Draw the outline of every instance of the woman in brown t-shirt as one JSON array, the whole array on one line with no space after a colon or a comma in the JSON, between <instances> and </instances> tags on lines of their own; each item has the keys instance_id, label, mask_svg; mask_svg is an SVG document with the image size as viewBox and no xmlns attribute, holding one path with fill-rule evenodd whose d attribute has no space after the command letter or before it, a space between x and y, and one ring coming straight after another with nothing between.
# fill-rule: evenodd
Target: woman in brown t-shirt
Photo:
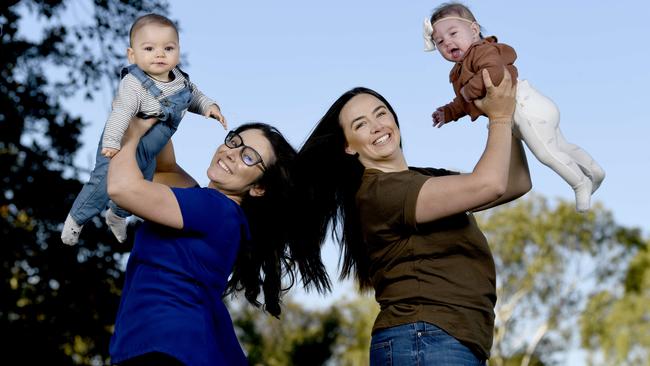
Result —
<instances>
[{"instance_id":1,"label":"woman in brown t-shirt","mask_svg":"<svg viewBox=\"0 0 650 366\"><path fill-rule=\"evenodd\" d=\"M397 364L402 365L480 365L485 363L491 346L496 296L494 263L487 243L470 212L488 208L510 201L526 193L531 187L529 172L520 140L512 138L512 118L515 90L507 72L500 86L494 87L486 72L484 77L488 92L485 98L475 103L489 117L487 145L471 174L459 174L440 169L410 169L403 154L397 117L389 103L379 94L367 88L355 88L342 95L325 114L300 150L297 169L299 200L295 239L312 248L326 239L330 223L334 231L341 225L342 278L354 274L361 288L373 288L381 310L374 324L370 356L371 365Z\"/></svg>"}]
</instances>

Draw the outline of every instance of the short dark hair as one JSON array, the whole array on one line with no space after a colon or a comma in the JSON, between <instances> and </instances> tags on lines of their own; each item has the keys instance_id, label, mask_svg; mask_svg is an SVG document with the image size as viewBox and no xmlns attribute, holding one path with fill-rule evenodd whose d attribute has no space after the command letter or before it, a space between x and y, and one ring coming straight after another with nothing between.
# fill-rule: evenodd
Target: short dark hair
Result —
<instances>
[{"instance_id":1,"label":"short dark hair","mask_svg":"<svg viewBox=\"0 0 650 366\"><path fill-rule=\"evenodd\" d=\"M302 251L290 245L290 234L294 227L292 216L291 196L293 189L293 169L297 152L277 129L265 123L254 122L239 126L234 132L239 133L252 129L260 130L268 140L275 156L274 162L269 164L267 169L257 183L265 189L264 195L257 197L246 195L240 204L247 217L251 235L249 239L242 241L232 274L227 286L226 295L243 290L247 300L255 306L262 305L257 299L262 288L264 296L264 309L272 315L279 317L281 310L280 305L282 296L295 282L296 275L294 264L298 264L305 285L313 284L319 291L330 290L330 283L325 268L320 259L320 253L315 257L301 255ZM282 280L286 276L290 277L287 286L283 286Z\"/></svg>"},{"instance_id":2,"label":"short dark hair","mask_svg":"<svg viewBox=\"0 0 650 366\"><path fill-rule=\"evenodd\" d=\"M297 213L294 234L294 240L298 241L303 248L320 248L330 232L338 239L342 256L341 278L350 277L353 272L361 289L368 289L371 285L369 274L369 260L362 236L355 197L360 185L364 168L357 157L345 152L346 140L339 119L341 111L352 98L361 94L368 94L375 97L385 104L399 128L398 118L393 108L384 97L375 91L364 87L356 87L346 92L337 99L320 120L299 151L296 166Z\"/></svg>"},{"instance_id":3,"label":"short dark hair","mask_svg":"<svg viewBox=\"0 0 650 366\"><path fill-rule=\"evenodd\" d=\"M133 42L135 33L140 29L145 26L151 24L157 24L163 26L167 26L173 28L178 38L178 30L176 26L173 21L166 17L155 13L152 13L141 16L135 20L130 29L129 34L130 46L133 47Z\"/></svg>"}]
</instances>

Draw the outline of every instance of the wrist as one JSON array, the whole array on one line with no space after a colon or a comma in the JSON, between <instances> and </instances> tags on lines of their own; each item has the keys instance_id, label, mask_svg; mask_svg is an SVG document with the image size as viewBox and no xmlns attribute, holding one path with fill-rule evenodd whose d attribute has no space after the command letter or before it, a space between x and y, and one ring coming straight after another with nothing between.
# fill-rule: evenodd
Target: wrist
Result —
<instances>
[{"instance_id":1,"label":"wrist","mask_svg":"<svg viewBox=\"0 0 650 366\"><path fill-rule=\"evenodd\" d=\"M501 117L489 118L489 124L511 124L513 119L512 118L511 116L503 116Z\"/></svg>"},{"instance_id":2,"label":"wrist","mask_svg":"<svg viewBox=\"0 0 650 366\"><path fill-rule=\"evenodd\" d=\"M495 126L504 126L510 128L512 127L512 119L510 118L501 118L497 119L490 119L488 124L488 128Z\"/></svg>"}]
</instances>

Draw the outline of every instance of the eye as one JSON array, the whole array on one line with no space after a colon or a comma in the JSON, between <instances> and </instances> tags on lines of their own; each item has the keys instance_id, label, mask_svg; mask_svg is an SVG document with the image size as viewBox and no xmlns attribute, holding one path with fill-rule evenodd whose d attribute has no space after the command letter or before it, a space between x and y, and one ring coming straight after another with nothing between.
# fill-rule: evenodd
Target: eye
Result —
<instances>
[{"instance_id":1,"label":"eye","mask_svg":"<svg viewBox=\"0 0 650 366\"><path fill-rule=\"evenodd\" d=\"M440 39L436 41L436 44L442 44L443 40L444 39Z\"/></svg>"},{"instance_id":2,"label":"eye","mask_svg":"<svg viewBox=\"0 0 650 366\"><path fill-rule=\"evenodd\" d=\"M451 36L454 37L456 36L457 32L455 31L451 33Z\"/></svg>"},{"instance_id":3,"label":"eye","mask_svg":"<svg viewBox=\"0 0 650 366\"><path fill-rule=\"evenodd\" d=\"M246 165L251 166L255 164L257 160L257 159L254 154L246 149L242 152L241 156L242 160Z\"/></svg>"},{"instance_id":4,"label":"eye","mask_svg":"<svg viewBox=\"0 0 650 366\"><path fill-rule=\"evenodd\" d=\"M353 126L353 130L355 131L359 129L365 125L366 123L366 121L360 121L356 123Z\"/></svg>"},{"instance_id":5,"label":"eye","mask_svg":"<svg viewBox=\"0 0 650 366\"><path fill-rule=\"evenodd\" d=\"M380 111L377 113L377 117L382 117L386 115L387 114L386 111L382 111L384 110Z\"/></svg>"},{"instance_id":6,"label":"eye","mask_svg":"<svg viewBox=\"0 0 650 366\"><path fill-rule=\"evenodd\" d=\"M175 48L171 46L169 46L165 48L165 51L170 52L174 50Z\"/></svg>"},{"instance_id":7,"label":"eye","mask_svg":"<svg viewBox=\"0 0 650 366\"><path fill-rule=\"evenodd\" d=\"M149 46L143 48L145 49L143 50L148 51L153 51L153 47Z\"/></svg>"}]
</instances>

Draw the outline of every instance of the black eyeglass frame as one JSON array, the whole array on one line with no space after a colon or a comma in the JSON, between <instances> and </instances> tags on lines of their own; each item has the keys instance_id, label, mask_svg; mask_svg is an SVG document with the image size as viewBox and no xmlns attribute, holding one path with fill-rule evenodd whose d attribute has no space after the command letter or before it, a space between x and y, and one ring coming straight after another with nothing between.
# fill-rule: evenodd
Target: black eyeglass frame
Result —
<instances>
[{"instance_id":1,"label":"black eyeglass frame","mask_svg":"<svg viewBox=\"0 0 650 366\"><path fill-rule=\"evenodd\" d=\"M232 149L243 147L240 151L240 157L243 163L248 166L254 166L260 164L263 171L265 171L268 169L263 160L261 155L253 148L243 143L243 139L238 133L234 131L229 131L224 140L225 147ZM251 156L255 158L254 162L250 163L243 157L246 155Z\"/></svg>"}]
</instances>

